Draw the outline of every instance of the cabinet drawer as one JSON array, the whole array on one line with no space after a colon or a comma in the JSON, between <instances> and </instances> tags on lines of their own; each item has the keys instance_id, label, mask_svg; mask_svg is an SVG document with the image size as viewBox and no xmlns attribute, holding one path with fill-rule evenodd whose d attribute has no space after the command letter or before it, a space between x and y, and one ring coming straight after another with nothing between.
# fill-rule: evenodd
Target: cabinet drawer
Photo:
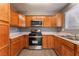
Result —
<instances>
[{"instance_id":1,"label":"cabinet drawer","mask_svg":"<svg viewBox=\"0 0 79 59\"><path fill-rule=\"evenodd\" d=\"M68 41L64 40L62 40L62 43L67 46L71 48L72 49L74 49L74 44Z\"/></svg>"}]
</instances>

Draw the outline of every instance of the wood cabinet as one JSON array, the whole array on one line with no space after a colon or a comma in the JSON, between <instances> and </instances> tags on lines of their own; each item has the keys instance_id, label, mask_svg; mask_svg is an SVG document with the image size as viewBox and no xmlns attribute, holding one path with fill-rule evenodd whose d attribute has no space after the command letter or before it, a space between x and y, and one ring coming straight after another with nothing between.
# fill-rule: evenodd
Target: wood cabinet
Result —
<instances>
[{"instance_id":1,"label":"wood cabinet","mask_svg":"<svg viewBox=\"0 0 79 59\"><path fill-rule=\"evenodd\" d=\"M52 16L45 16L45 19L43 21L44 24L43 27L52 27Z\"/></svg>"},{"instance_id":2,"label":"wood cabinet","mask_svg":"<svg viewBox=\"0 0 79 59\"><path fill-rule=\"evenodd\" d=\"M6 3L0 3L0 22L1 20L4 21L9 22L10 20L10 4Z\"/></svg>"},{"instance_id":3,"label":"wood cabinet","mask_svg":"<svg viewBox=\"0 0 79 59\"><path fill-rule=\"evenodd\" d=\"M10 54L9 49L10 44L8 43L10 43L9 38L9 24L7 22L1 21L0 22L0 55L2 56L7 55L5 56L9 56L9 52Z\"/></svg>"},{"instance_id":4,"label":"wood cabinet","mask_svg":"<svg viewBox=\"0 0 79 59\"><path fill-rule=\"evenodd\" d=\"M51 27L51 24L52 16L26 16L26 27L31 27L31 20L41 20L43 22L42 25L44 27Z\"/></svg>"},{"instance_id":5,"label":"wood cabinet","mask_svg":"<svg viewBox=\"0 0 79 59\"><path fill-rule=\"evenodd\" d=\"M10 4L6 3L1 3L0 6L0 56L9 56L10 54L10 47L9 34L9 28L10 14Z\"/></svg>"},{"instance_id":6,"label":"wood cabinet","mask_svg":"<svg viewBox=\"0 0 79 59\"><path fill-rule=\"evenodd\" d=\"M19 37L18 37L14 39L11 39L11 56L15 56L18 55L19 52L24 48L28 48L28 36L24 35Z\"/></svg>"},{"instance_id":7,"label":"wood cabinet","mask_svg":"<svg viewBox=\"0 0 79 59\"><path fill-rule=\"evenodd\" d=\"M42 43L42 47L45 48L54 48L54 41L53 36L45 35L43 35Z\"/></svg>"},{"instance_id":8,"label":"wood cabinet","mask_svg":"<svg viewBox=\"0 0 79 59\"><path fill-rule=\"evenodd\" d=\"M62 56L74 56L74 50L71 49L71 48L64 45L62 45Z\"/></svg>"},{"instance_id":9,"label":"wood cabinet","mask_svg":"<svg viewBox=\"0 0 79 59\"><path fill-rule=\"evenodd\" d=\"M20 53L21 47L21 42L18 36L17 38L13 39L11 39L11 56L14 56L18 55L19 51Z\"/></svg>"},{"instance_id":10,"label":"wood cabinet","mask_svg":"<svg viewBox=\"0 0 79 59\"><path fill-rule=\"evenodd\" d=\"M24 43L24 48L29 48L29 36L28 35L24 35L24 41L23 45Z\"/></svg>"},{"instance_id":11,"label":"wood cabinet","mask_svg":"<svg viewBox=\"0 0 79 59\"><path fill-rule=\"evenodd\" d=\"M19 22L19 27L26 27L25 24L26 26L25 22L25 18L26 19L24 15L20 14L18 14Z\"/></svg>"},{"instance_id":12,"label":"wood cabinet","mask_svg":"<svg viewBox=\"0 0 79 59\"><path fill-rule=\"evenodd\" d=\"M79 45L75 45L75 51L74 49L75 53L75 56L79 56Z\"/></svg>"},{"instance_id":13,"label":"wood cabinet","mask_svg":"<svg viewBox=\"0 0 79 59\"><path fill-rule=\"evenodd\" d=\"M68 41L64 40L62 40L62 48L61 46L62 52L62 56L74 56L74 46L76 46L72 43Z\"/></svg>"},{"instance_id":14,"label":"wood cabinet","mask_svg":"<svg viewBox=\"0 0 79 59\"><path fill-rule=\"evenodd\" d=\"M55 14L53 17L52 15L51 26L51 27L55 28L56 26L56 19Z\"/></svg>"},{"instance_id":15,"label":"wood cabinet","mask_svg":"<svg viewBox=\"0 0 79 59\"><path fill-rule=\"evenodd\" d=\"M61 38L54 36L54 43L55 41L54 45L55 44L54 48L56 53L58 54L56 55L67 56L74 56L74 46L76 46L72 43Z\"/></svg>"},{"instance_id":16,"label":"wood cabinet","mask_svg":"<svg viewBox=\"0 0 79 59\"><path fill-rule=\"evenodd\" d=\"M58 13L55 15L56 23L56 27L63 27L64 21L64 14L62 13Z\"/></svg>"},{"instance_id":17,"label":"wood cabinet","mask_svg":"<svg viewBox=\"0 0 79 59\"><path fill-rule=\"evenodd\" d=\"M61 55L61 39L58 37L54 36L54 46L55 52L58 54L56 55Z\"/></svg>"},{"instance_id":18,"label":"wood cabinet","mask_svg":"<svg viewBox=\"0 0 79 59\"><path fill-rule=\"evenodd\" d=\"M30 16L26 16L26 21L25 19L26 27L31 27L31 23L32 17Z\"/></svg>"},{"instance_id":19,"label":"wood cabinet","mask_svg":"<svg viewBox=\"0 0 79 59\"><path fill-rule=\"evenodd\" d=\"M19 26L19 24L18 13L16 13L12 8L11 11L11 15L10 13L11 18L10 23L11 26Z\"/></svg>"},{"instance_id":20,"label":"wood cabinet","mask_svg":"<svg viewBox=\"0 0 79 59\"><path fill-rule=\"evenodd\" d=\"M1 47L0 48L0 56L10 56L10 46L11 45L7 44Z\"/></svg>"},{"instance_id":21,"label":"wood cabinet","mask_svg":"<svg viewBox=\"0 0 79 59\"><path fill-rule=\"evenodd\" d=\"M26 48L28 48L29 47L28 42L28 36L24 35L18 38L22 39L21 40L21 49Z\"/></svg>"},{"instance_id":22,"label":"wood cabinet","mask_svg":"<svg viewBox=\"0 0 79 59\"><path fill-rule=\"evenodd\" d=\"M0 21L0 44L1 42L0 47L3 47L1 46L5 45L9 43L9 38L8 40L9 36L9 24L5 22Z\"/></svg>"}]
</instances>

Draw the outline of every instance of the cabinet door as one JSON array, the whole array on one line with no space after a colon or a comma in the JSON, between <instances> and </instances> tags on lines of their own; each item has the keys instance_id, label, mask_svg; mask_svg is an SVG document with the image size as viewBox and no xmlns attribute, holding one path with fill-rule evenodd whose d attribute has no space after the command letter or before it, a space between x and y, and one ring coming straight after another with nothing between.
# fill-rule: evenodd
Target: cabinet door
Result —
<instances>
[{"instance_id":1,"label":"cabinet door","mask_svg":"<svg viewBox=\"0 0 79 59\"><path fill-rule=\"evenodd\" d=\"M56 27L56 17L54 16L52 16L52 20L51 21L52 25L50 26L55 27Z\"/></svg>"},{"instance_id":2,"label":"cabinet door","mask_svg":"<svg viewBox=\"0 0 79 59\"><path fill-rule=\"evenodd\" d=\"M26 21L25 19L26 25L26 27L31 27L31 24L32 16L26 16Z\"/></svg>"},{"instance_id":3,"label":"cabinet door","mask_svg":"<svg viewBox=\"0 0 79 59\"><path fill-rule=\"evenodd\" d=\"M21 41L21 49L26 48L28 48L28 36L24 36L26 35L19 37Z\"/></svg>"},{"instance_id":4,"label":"cabinet door","mask_svg":"<svg viewBox=\"0 0 79 59\"><path fill-rule=\"evenodd\" d=\"M51 24L52 18L51 16L46 16L46 17L43 22L44 22L44 27L51 27L52 23Z\"/></svg>"},{"instance_id":5,"label":"cabinet door","mask_svg":"<svg viewBox=\"0 0 79 59\"><path fill-rule=\"evenodd\" d=\"M19 26L19 22L18 15L14 10L11 10L11 18L10 22L11 26Z\"/></svg>"},{"instance_id":6,"label":"cabinet door","mask_svg":"<svg viewBox=\"0 0 79 59\"><path fill-rule=\"evenodd\" d=\"M19 26L21 27L25 27L25 16L21 14L18 14L19 22Z\"/></svg>"},{"instance_id":7,"label":"cabinet door","mask_svg":"<svg viewBox=\"0 0 79 59\"><path fill-rule=\"evenodd\" d=\"M21 43L19 38L16 38L12 40L11 43L11 56L15 56L18 55L19 51L20 53L21 47Z\"/></svg>"},{"instance_id":8,"label":"cabinet door","mask_svg":"<svg viewBox=\"0 0 79 59\"><path fill-rule=\"evenodd\" d=\"M0 56L10 56L10 46L8 44L4 45L1 49L0 47Z\"/></svg>"},{"instance_id":9,"label":"cabinet door","mask_svg":"<svg viewBox=\"0 0 79 59\"><path fill-rule=\"evenodd\" d=\"M48 36L48 42L47 40L48 44L48 48L54 48L54 41L53 36Z\"/></svg>"},{"instance_id":10,"label":"cabinet door","mask_svg":"<svg viewBox=\"0 0 79 59\"><path fill-rule=\"evenodd\" d=\"M24 39L24 48L28 48L29 46L29 42L28 39L29 41L29 36L26 36L25 34Z\"/></svg>"},{"instance_id":11,"label":"cabinet door","mask_svg":"<svg viewBox=\"0 0 79 59\"><path fill-rule=\"evenodd\" d=\"M9 22L10 18L10 4L6 3L0 3L0 20Z\"/></svg>"},{"instance_id":12,"label":"cabinet door","mask_svg":"<svg viewBox=\"0 0 79 59\"><path fill-rule=\"evenodd\" d=\"M23 24L21 20L19 20L19 25L18 23L19 27L22 27Z\"/></svg>"},{"instance_id":13,"label":"cabinet door","mask_svg":"<svg viewBox=\"0 0 79 59\"><path fill-rule=\"evenodd\" d=\"M57 37L53 37L55 38L55 42L53 43L56 45L54 45L56 53L58 54L56 55L61 55L61 39Z\"/></svg>"},{"instance_id":14,"label":"cabinet door","mask_svg":"<svg viewBox=\"0 0 79 59\"><path fill-rule=\"evenodd\" d=\"M79 52L76 52L75 56L79 56Z\"/></svg>"},{"instance_id":15,"label":"cabinet door","mask_svg":"<svg viewBox=\"0 0 79 59\"><path fill-rule=\"evenodd\" d=\"M62 45L62 56L74 56L74 51L70 48L64 45Z\"/></svg>"},{"instance_id":16,"label":"cabinet door","mask_svg":"<svg viewBox=\"0 0 79 59\"><path fill-rule=\"evenodd\" d=\"M8 23L4 22L1 22L0 20L0 44L1 42L0 47L1 47L9 43L9 27Z\"/></svg>"},{"instance_id":17,"label":"cabinet door","mask_svg":"<svg viewBox=\"0 0 79 59\"><path fill-rule=\"evenodd\" d=\"M43 42L42 40L43 48L54 48L54 40L52 36L46 35L47 36L43 36Z\"/></svg>"},{"instance_id":18,"label":"cabinet door","mask_svg":"<svg viewBox=\"0 0 79 59\"><path fill-rule=\"evenodd\" d=\"M62 27L63 25L64 19L64 15L62 13L58 13L57 15L56 13L56 26L58 27Z\"/></svg>"},{"instance_id":19,"label":"cabinet door","mask_svg":"<svg viewBox=\"0 0 79 59\"><path fill-rule=\"evenodd\" d=\"M48 48L48 40L47 36L43 36L42 43L42 47L44 48Z\"/></svg>"}]
</instances>

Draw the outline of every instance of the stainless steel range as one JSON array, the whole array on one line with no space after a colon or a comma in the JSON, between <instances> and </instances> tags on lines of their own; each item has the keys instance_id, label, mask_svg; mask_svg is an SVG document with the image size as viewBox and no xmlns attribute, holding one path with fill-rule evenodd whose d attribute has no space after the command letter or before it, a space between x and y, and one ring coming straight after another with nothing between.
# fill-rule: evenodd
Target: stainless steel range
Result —
<instances>
[{"instance_id":1,"label":"stainless steel range","mask_svg":"<svg viewBox=\"0 0 79 59\"><path fill-rule=\"evenodd\" d=\"M42 47L42 34L40 30L32 30L30 34L29 35L29 49L41 49Z\"/></svg>"}]
</instances>

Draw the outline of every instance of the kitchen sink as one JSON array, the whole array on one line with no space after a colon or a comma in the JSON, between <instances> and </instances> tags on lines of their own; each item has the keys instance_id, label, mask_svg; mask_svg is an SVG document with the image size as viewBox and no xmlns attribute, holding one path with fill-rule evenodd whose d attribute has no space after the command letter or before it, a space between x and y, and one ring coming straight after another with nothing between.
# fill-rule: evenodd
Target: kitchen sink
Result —
<instances>
[{"instance_id":1,"label":"kitchen sink","mask_svg":"<svg viewBox=\"0 0 79 59\"><path fill-rule=\"evenodd\" d=\"M62 35L60 36L71 40L79 41L79 38L74 37L76 36L66 35Z\"/></svg>"}]
</instances>

